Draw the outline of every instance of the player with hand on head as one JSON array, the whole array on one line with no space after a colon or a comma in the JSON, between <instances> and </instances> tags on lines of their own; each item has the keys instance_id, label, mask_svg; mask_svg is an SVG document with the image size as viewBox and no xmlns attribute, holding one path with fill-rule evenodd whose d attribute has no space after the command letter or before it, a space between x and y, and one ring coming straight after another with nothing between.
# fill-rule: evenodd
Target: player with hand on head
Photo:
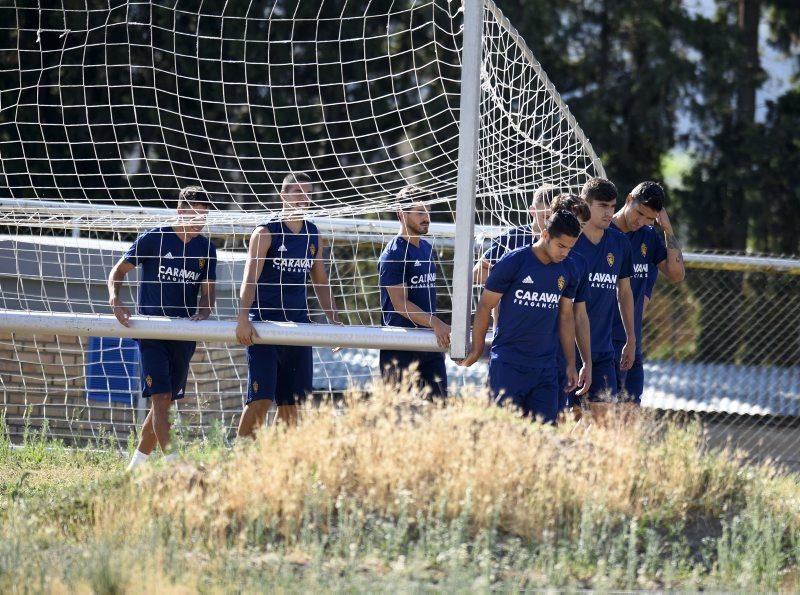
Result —
<instances>
[{"instance_id":1,"label":"player with hand on head","mask_svg":"<svg viewBox=\"0 0 800 595\"><path fill-rule=\"evenodd\" d=\"M120 290L126 274L141 264L142 270L139 286L138 309L139 315L184 318L199 321L209 317L215 305L216 249L208 237L201 235L211 203L205 191L197 186L189 186L180 190L177 211L178 221L175 225L152 229L139 236L125 254L114 266L108 279L109 302L118 321L125 326L130 326L130 311L121 303ZM128 467L129 472L146 460L158 443L165 455L172 458L176 455L169 453L170 426L169 411L172 402L183 397L191 359L196 347L195 341L139 339L143 397L151 399L151 406L143 425L139 443Z\"/></svg>"},{"instance_id":2,"label":"player with hand on head","mask_svg":"<svg viewBox=\"0 0 800 595\"><path fill-rule=\"evenodd\" d=\"M298 422L297 402L306 398L313 390L313 352L311 346L295 346L256 344L257 334L253 321L309 322L307 295L308 279L312 282L318 301L330 323L339 324L336 308L323 260L323 248L316 225L305 219L305 211L311 203L312 184L309 175L297 173L284 176L280 192L282 211L279 219L257 227L251 235L241 288L236 332L239 343L247 346L248 382L246 403L238 428L238 437L254 437L256 430L263 425L273 401L277 403L278 420L293 426Z\"/></svg>"},{"instance_id":3,"label":"player with hand on head","mask_svg":"<svg viewBox=\"0 0 800 595\"><path fill-rule=\"evenodd\" d=\"M566 389L571 390L577 386L578 378L575 366L575 332L572 302L580 279L578 270L568 256L581 232L579 220L569 211L558 210L548 219L539 239L531 246L522 247L508 253L493 267L484 287L475 315L470 354L460 365L471 366L482 354L491 311L497 306L499 314L496 334L492 345L489 373L491 393L498 404L509 398L525 415L541 419L547 423L555 423L558 414L559 396L557 352L562 350L566 363Z\"/></svg>"},{"instance_id":4,"label":"player with hand on head","mask_svg":"<svg viewBox=\"0 0 800 595\"><path fill-rule=\"evenodd\" d=\"M421 237L429 233L430 217L426 204L436 196L416 186L407 186L397 195L401 206L397 213L401 225L400 232L385 247L379 259L379 274L383 325L410 328L431 328L435 334L439 347L446 350L450 345L450 326L443 322L436 314L437 291L436 287L438 271L433 246ZM447 397L447 377L444 354L440 352L423 352L381 349L379 359L381 372L385 381L396 383L402 379L412 365L416 364L422 387L427 396Z\"/></svg>"},{"instance_id":5,"label":"player with hand on head","mask_svg":"<svg viewBox=\"0 0 800 595\"><path fill-rule=\"evenodd\" d=\"M652 292L652 287L659 272L670 282L679 283L685 278L685 269L680 245L675 235L664 204L666 198L663 188L656 182L646 181L637 185L626 198L624 206L614 214L611 227L625 234L631 243L633 274L631 281L634 303L634 322L637 348L632 366L627 370L618 367L617 385L620 392L624 391L632 403L639 404L643 393L644 379L642 352L642 328L645 304ZM615 314L612 335L617 361L621 361L626 335L622 319L618 310ZM661 229L661 234L653 225L658 224Z\"/></svg>"}]
</instances>

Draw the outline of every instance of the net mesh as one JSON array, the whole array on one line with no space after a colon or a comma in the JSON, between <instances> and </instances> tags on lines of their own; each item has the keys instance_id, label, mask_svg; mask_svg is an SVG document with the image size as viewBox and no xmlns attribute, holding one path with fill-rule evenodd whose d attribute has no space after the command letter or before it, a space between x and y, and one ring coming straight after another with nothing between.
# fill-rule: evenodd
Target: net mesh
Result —
<instances>
[{"instance_id":1,"label":"net mesh","mask_svg":"<svg viewBox=\"0 0 800 595\"><path fill-rule=\"evenodd\" d=\"M350 325L380 325L378 259L384 245L397 233L398 192L410 183L426 190L433 223L429 236L438 260L437 292L440 317L449 321L458 158L463 3L447 0L346 3L324 0L277 0L267 3L173 3L165 6L146 2L8 4L0 7L0 155L0 277L3 309L110 314L105 281L113 264L143 230L174 224L178 189L197 183L212 195L217 208L209 213L207 229L218 247L217 318L235 318L248 234L255 225L280 217L278 190L286 173L306 172L313 178L312 203L304 214L318 225L326 247L322 255L342 320ZM479 150L476 192L477 251L505 227L526 222L533 191L546 182L575 192L588 177L603 172L593 150L519 35L491 2L483 4ZM3 397L9 419L17 426L48 420L57 435L96 437L101 428L122 438L134 421L138 376L136 353L126 340L7 334L3 344ZM186 393L178 407L186 426L202 433L214 419L227 428L241 408L247 371L242 347L199 343ZM342 390L358 367L317 349L315 380L318 389ZM123 302L133 305L137 274L128 275ZM311 320L325 321L311 291ZM353 356L377 369L370 354Z\"/></svg>"}]
</instances>

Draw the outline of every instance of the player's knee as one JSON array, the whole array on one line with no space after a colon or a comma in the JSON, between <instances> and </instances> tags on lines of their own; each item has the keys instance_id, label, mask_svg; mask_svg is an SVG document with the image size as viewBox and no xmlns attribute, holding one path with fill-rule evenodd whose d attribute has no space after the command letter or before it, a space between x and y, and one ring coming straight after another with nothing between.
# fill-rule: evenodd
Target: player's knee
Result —
<instances>
[{"instance_id":1,"label":"player's knee","mask_svg":"<svg viewBox=\"0 0 800 595\"><path fill-rule=\"evenodd\" d=\"M171 403L172 399L171 393L159 393L152 395L151 400L153 408L157 410L161 410L168 409Z\"/></svg>"},{"instance_id":2,"label":"player's knee","mask_svg":"<svg viewBox=\"0 0 800 595\"><path fill-rule=\"evenodd\" d=\"M270 408L272 404L272 400L268 399L258 399L260 400L255 400L245 405L245 413L249 415L262 416L266 415Z\"/></svg>"}]
</instances>

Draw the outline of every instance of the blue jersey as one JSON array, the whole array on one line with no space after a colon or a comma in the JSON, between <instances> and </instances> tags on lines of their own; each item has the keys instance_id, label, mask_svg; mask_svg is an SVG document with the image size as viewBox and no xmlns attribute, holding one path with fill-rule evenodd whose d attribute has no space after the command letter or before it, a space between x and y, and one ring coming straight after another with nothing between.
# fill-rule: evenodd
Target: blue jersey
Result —
<instances>
[{"instance_id":1,"label":"blue jersey","mask_svg":"<svg viewBox=\"0 0 800 595\"><path fill-rule=\"evenodd\" d=\"M491 350L491 357L512 365L528 368L556 368L556 355L561 346L558 331L559 301L562 297L573 299L579 279L574 262L568 259L558 263L543 264L535 254L531 246L527 246L510 252L494 266L486 282L486 289L503 295L498 306L499 312L495 336Z\"/></svg>"},{"instance_id":2,"label":"blue jersey","mask_svg":"<svg viewBox=\"0 0 800 595\"><path fill-rule=\"evenodd\" d=\"M515 227L493 240L489 248L483 255L483 259L492 265L496 264L505 254L521 247L533 245L537 238L534 234L530 225Z\"/></svg>"},{"instance_id":3,"label":"blue jersey","mask_svg":"<svg viewBox=\"0 0 800 595\"><path fill-rule=\"evenodd\" d=\"M418 326L407 318L397 313L389 297L387 286L405 285L407 292L407 299L425 312L436 314L436 291L437 269L431 244L421 238L418 248L404 238L398 235L387 244L379 259L379 273L382 314L382 324L388 326L396 326L412 328Z\"/></svg>"},{"instance_id":4,"label":"blue jersey","mask_svg":"<svg viewBox=\"0 0 800 595\"><path fill-rule=\"evenodd\" d=\"M658 269L654 268L653 270L649 271L648 276L648 280L645 291L645 297L649 299L652 297L652 293L658 277Z\"/></svg>"},{"instance_id":5,"label":"blue jersey","mask_svg":"<svg viewBox=\"0 0 800 595\"><path fill-rule=\"evenodd\" d=\"M643 313L645 297L650 295L657 270L658 264L665 260L667 255L663 237L651 226L647 225L634 232L625 234L630 241L633 272L631 284L634 300L634 321L637 344L637 353L641 354ZM613 338L614 343L625 343L626 336L620 313L617 309L614 315ZM619 232L618 227L612 222L611 227Z\"/></svg>"},{"instance_id":6,"label":"blue jersey","mask_svg":"<svg viewBox=\"0 0 800 595\"><path fill-rule=\"evenodd\" d=\"M618 302L616 294L618 279L628 278L632 276L631 253L630 243L623 233L609 227L604 233L599 243L595 246L583 233L578 239L571 254L578 254L584 258L588 267L586 304L591 328L591 345L592 355L613 352L612 327L615 313L618 309Z\"/></svg>"},{"instance_id":7,"label":"blue jersey","mask_svg":"<svg viewBox=\"0 0 800 595\"><path fill-rule=\"evenodd\" d=\"M186 318L196 314L199 291L202 282L216 279L216 248L209 238L201 235L196 236L186 243L178 237L172 227L163 227L150 230L139 236L125 254L123 259L135 266L142 265L138 302L138 312L142 315Z\"/></svg>"},{"instance_id":8,"label":"blue jersey","mask_svg":"<svg viewBox=\"0 0 800 595\"><path fill-rule=\"evenodd\" d=\"M271 236L271 240L262 269L257 282L255 299L250 310L250 320L286 321L303 323L308 322L307 288L310 271L319 252L319 235L317 227L309 221L304 221L302 229L297 233L293 233L283 222L274 221L265 225Z\"/></svg>"}]
</instances>

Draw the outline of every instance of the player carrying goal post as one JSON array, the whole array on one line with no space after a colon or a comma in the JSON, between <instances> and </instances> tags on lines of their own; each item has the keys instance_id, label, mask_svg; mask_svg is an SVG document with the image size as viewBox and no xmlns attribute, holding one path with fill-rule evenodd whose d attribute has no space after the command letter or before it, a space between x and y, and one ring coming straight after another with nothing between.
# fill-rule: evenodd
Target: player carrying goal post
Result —
<instances>
[{"instance_id":1,"label":"player carrying goal post","mask_svg":"<svg viewBox=\"0 0 800 595\"><path fill-rule=\"evenodd\" d=\"M311 204L312 185L310 177L302 172L284 176L280 193L282 211L279 219L257 227L251 235L241 288L236 332L238 341L247 347L248 381L246 402L238 430L238 437L254 436L256 430L266 422L266 415L274 400L278 407L278 419L293 426L298 420L297 403L313 391L313 355L311 346L266 345L253 343L258 336L253 321L281 321L308 323L307 285L309 276L318 300L330 323L340 324L328 277L323 261L323 252L319 232L315 224L305 219L304 213Z\"/></svg>"},{"instance_id":2,"label":"player carrying goal post","mask_svg":"<svg viewBox=\"0 0 800 595\"><path fill-rule=\"evenodd\" d=\"M141 264L142 270L138 296L138 314L148 316L161 316L205 320L210 316L215 304L216 248L208 237L201 235L211 203L205 191L197 186L188 186L180 191L177 209L178 224L152 229L139 236L133 244L113 268L108 279L109 302L118 321L125 326L129 326L130 312L120 299L120 291L125 275ZM173 458L175 454L168 454L170 425L169 412L171 402L183 397L190 364L196 345L195 341L139 339L143 397L151 399L151 407L143 424L139 443L128 467L129 472L148 459L157 443L168 457Z\"/></svg>"}]
</instances>

